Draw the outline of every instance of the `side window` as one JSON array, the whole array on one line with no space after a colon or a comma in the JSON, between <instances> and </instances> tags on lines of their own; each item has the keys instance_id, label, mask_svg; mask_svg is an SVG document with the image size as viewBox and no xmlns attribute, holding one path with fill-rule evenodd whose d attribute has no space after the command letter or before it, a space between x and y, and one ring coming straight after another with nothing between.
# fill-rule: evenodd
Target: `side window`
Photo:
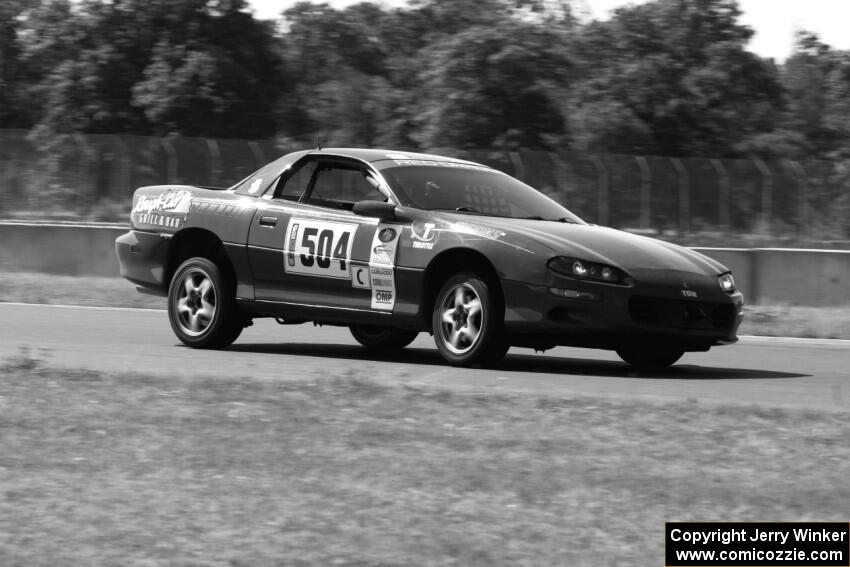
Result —
<instances>
[{"instance_id":1,"label":"side window","mask_svg":"<svg viewBox=\"0 0 850 567\"><path fill-rule=\"evenodd\" d=\"M297 169L284 179L280 180L283 184L279 183L275 191L274 197L293 201L297 201L307 189L311 179L318 166L318 162L314 161L310 161L300 166L296 165Z\"/></svg>"},{"instance_id":2,"label":"side window","mask_svg":"<svg viewBox=\"0 0 850 567\"><path fill-rule=\"evenodd\" d=\"M366 200L385 200L384 196L371 184L367 181L363 172L358 169L332 165L325 165L319 169L311 192L307 202L313 204L351 210L355 201Z\"/></svg>"}]
</instances>

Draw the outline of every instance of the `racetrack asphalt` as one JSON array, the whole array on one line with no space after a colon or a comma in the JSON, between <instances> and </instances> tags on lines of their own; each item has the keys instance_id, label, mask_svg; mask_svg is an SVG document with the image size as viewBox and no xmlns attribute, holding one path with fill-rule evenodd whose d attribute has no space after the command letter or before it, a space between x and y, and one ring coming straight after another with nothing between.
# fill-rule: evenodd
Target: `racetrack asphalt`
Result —
<instances>
[{"instance_id":1,"label":"racetrack asphalt","mask_svg":"<svg viewBox=\"0 0 850 567\"><path fill-rule=\"evenodd\" d=\"M231 347L220 351L193 350L182 345L173 334L164 310L151 310L0 303L0 365L29 348L29 355L54 368L82 368L111 373L134 372L153 375L177 375L205 377L242 376L265 380L319 379L329 377L370 379L378 383L470 391L535 394L543 396L595 396L787 407L805 407L832 410L850 410L850 341L744 337L735 345L714 348L706 353L687 353L669 372L637 373L611 352L560 347L541 354L513 347L498 369L459 369L444 364L428 334L423 332L409 348L392 354L373 353L359 346L345 328L305 325L281 326L271 320L257 320Z\"/></svg>"}]
</instances>

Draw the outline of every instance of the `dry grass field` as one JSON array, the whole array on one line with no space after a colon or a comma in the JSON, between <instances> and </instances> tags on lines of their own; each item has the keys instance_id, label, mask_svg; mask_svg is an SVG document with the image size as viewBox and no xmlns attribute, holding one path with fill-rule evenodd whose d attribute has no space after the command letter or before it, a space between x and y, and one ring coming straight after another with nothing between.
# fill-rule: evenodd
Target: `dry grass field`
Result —
<instances>
[{"instance_id":1,"label":"dry grass field","mask_svg":"<svg viewBox=\"0 0 850 567\"><path fill-rule=\"evenodd\" d=\"M624 565L661 565L664 520L845 520L850 493L850 446L847 441L848 413L750 407L524 395L487 395L376 385L354 372L311 382L262 381L243 376L217 380L202 376L171 379L50 370L26 351L0 364L0 566L125 565L261 566L266 565Z\"/></svg>"}]
</instances>

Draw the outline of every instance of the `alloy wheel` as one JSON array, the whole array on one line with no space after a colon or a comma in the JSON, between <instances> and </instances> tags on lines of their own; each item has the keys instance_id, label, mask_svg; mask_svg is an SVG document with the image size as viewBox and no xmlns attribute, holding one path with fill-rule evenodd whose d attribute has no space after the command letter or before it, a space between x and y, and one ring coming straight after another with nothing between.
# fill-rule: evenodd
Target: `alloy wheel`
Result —
<instances>
[{"instance_id":1,"label":"alloy wheel","mask_svg":"<svg viewBox=\"0 0 850 567\"><path fill-rule=\"evenodd\" d=\"M215 287L210 276L203 270L195 268L185 272L178 285L178 295L176 299L176 309L177 321L183 331L188 335L195 336L203 334L210 326L216 314L217 302Z\"/></svg>"},{"instance_id":2,"label":"alloy wheel","mask_svg":"<svg viewBox=\"0 0 850 567\"><path fill-rule=\"evenodd\" d=\"M480 296L468 283L460 283L447 293L441 307L441 320L440 329L446 348L453 353L460 355L467 353L475 346L481 335L485 317Z\"/></svg>"}]
</instances>

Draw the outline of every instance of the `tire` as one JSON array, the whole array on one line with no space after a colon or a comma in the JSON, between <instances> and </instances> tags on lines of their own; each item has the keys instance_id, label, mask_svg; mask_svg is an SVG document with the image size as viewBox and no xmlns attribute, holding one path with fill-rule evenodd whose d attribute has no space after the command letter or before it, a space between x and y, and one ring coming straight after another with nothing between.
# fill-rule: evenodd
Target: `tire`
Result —
<instances>
[{"instance_id":1,"label":"tire","mask_svg":"<svg viewBox=\"0 0 850 567\"><path fill-rule=\"evenodd\" d=\"M620 347L616 352L625 362L638 369L643 370L657 370L664 369L672 365L680 359L684 355L684 350L676 347L639 345L639 346Z\"/></svg>"},{"instance_id":2,"label":"tire","mask_svg":"<svg viewBox=\"0 0 850 567\"><path fill-rule=\"evenodd\" d=\"M432 328L436 345L440 353L446 361L455 366L470 366L478 364L485 366L495 365L503 358L510 346L504 336L504 324L501 306L497 302L492 289L485 280L476 274L468 272L461 272L448 279L439 292L433 307L432 320Z\"/></svg>"},{"instance_id":3,"label":"tire","mask_svg":"<svg viewBox=\"0 0 850 567\"><path fill-rule=\"evenodd\" d=\"M235 291L233 285L224 277L219 267L208 258L194 257L187 260L180 265L170 283L168 297L168 313L171 326L175 334L183 343L191 347L212 349L225 347L233 342L241 334L246 321L235 303Z\"/></svg>"},{"instance_id":4,"label":"tire","mask_svg":"<svg viewBox=\"0 0 850 567\"><path fill-rule=\"evenodd\" d=\"M363 346L371 349L394 350L399 350L407 346L418 336L418 332L378 326L360 325L351 325L349 329L354 338Z\"/></svg>"}]
</instances>

